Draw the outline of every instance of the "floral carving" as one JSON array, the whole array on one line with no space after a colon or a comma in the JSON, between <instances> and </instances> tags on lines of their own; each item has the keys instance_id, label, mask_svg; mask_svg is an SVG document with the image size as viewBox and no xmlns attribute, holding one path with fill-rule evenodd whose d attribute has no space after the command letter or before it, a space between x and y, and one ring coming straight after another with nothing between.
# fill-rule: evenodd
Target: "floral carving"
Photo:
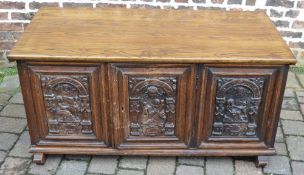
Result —
<instances>
[{"instance_id":1,"label":"floral carving","mask_svg":"<svg viewBox=\"0 0 304 175\"><path fill-rule=\"evenodd\" d=\"M71 134L93 134L92 130L91 111L89 94L88 79L89 77L86 75L40 75L44 100L47 111L46 111L48 122L49 133L52 134L68 135Z\"/></svg>"},{"instance_id":2,"label":"floral carving","mask_svg":"<svg viewBox=\"0 0 304 175\"><path fill-rule=\"evenodd\" d=\"M261 97L264 84L264 78L218 78L217 83L216 103L215 108L214 121L213 125L212 136L256 136L257 120L258 113L261 100Z\"/></svg>"},{"instance_id":3,"label":"floral carving","mask_svg":"<svg viewBox=\"0 0 304 175\"><path fill-rule=\"evenodd\" d=\"M176 82L176 78L161 78L159 77L155 78L129 77L129 105L130 127L130 136L174 136L175 132L175 118Z\"/></svg>"}]
</instances>

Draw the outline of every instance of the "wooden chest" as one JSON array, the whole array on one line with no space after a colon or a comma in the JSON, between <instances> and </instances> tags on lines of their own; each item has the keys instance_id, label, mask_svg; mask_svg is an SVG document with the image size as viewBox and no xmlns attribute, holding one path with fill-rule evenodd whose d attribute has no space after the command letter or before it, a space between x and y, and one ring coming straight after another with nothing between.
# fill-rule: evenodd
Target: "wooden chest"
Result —
<instances>
[{"instance_id":1,"label":"wooden chest","mask_svg":"<svg viewBox=\"0 0 304 175\"><path fill-rule=\"evenodd\" d=\"M34 162L44 163L46 154L134 155L187 156L258 156L258 165L266 165L261 156L275 154L274 143L289 64L297 63L292 54L266 15L261 12L229 12L209 10L199 11L186 10L126 9L97 9L75 8L71 9L51 8L43 8L34 18L9 56L10 61L17 61L20 79L26 110L32 146L30 151L34 154Z\"/></svg>"}]
</instances>

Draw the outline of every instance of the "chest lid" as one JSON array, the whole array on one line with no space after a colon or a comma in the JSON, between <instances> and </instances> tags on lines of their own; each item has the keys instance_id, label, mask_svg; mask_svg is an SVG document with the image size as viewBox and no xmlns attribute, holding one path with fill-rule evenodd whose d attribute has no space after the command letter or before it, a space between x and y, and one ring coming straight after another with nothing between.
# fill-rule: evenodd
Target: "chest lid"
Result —
<instances>
[{"instance_id":1,"label":"chest lid","mask_svg":"<svg viewBox=\"0 0 304 175\"><path fill-rule=\"evenodd\" d=\"M48 7L40 10L35 16L8 57L10 61L18 60L49 61L124 62L140 62L144 63L151 62L176 63L246 63L281 64L295 64L296 60L286 44L276 30L274 26L265 13L261 12L251 12L204 10L195 11L191 10L130 9L113 8L105 9L79 8L52 8Z\"/></svg>"}]
</instances>

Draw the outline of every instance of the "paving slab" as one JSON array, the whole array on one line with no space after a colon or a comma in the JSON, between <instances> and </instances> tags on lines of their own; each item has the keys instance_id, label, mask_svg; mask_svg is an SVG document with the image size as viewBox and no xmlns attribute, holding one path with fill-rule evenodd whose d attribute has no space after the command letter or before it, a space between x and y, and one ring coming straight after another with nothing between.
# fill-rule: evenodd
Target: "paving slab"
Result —
<instances>
[{"instance_id":1,"label":"paving slab","mask_svg":"<svg viewBox=\"0 0 304 175\"><path fill-rule=\"evenodd\" d=\"M299 80L301 85L302 85L303 88L304 86L304 74L299 74L295 75L297 76ZM293 86L298 86L296 84ZM289 77L288 76L288 78L289 78Z\"/></svg>"},{"instance_id":2,"label":"paving slab","mask_svg":"<svg viewBox=\"0 0 304 175\"><path fill-rule=\"evenodd\" d=\"M291 110L299 110L299 106L295 98L284 98L283 101L282 105L282 109Z\"/></svg>"},{"instance_id":3,"label":"paving slab","mask_svg":"<svg viewBox=\"0 0 304 175\"><path fill-rule=\"evenodd\" d=\"M281 127L278 127L277 130L275 141L278 142L284 142L284 138Z\"/></svg>"},{"instance_id":4,"label":"paving slab","mask_svg":"<svg viewBox=\"0 0 304 175\"><path fill-rule=\"evenodd\" d=\"M202 166L203 168L204 164L204 157L178 157L178 163L180 164L189 165Z\"/></svg>"},{"instance_id":5,"label":"paving slab","mask_svg":"<svg viewBox=\"0 0 304 175\"><path fill-rule=\"evenodd\" d=\"M303 119L302 115L300 111L295 111L285 110L281 110L280 118L288 120L296 120L303 121Z\"/></svg>"},{"instance_id":6,"label":"paving slab","mask_svg":"<svg viewBox=\"0 0 304 175\"><path fill-rule=\"evenodd\" d=\"M18 136L14 134L4 133L0 133L0 150L7 150L11 149L18 138Z\"/></svg>"},{"instance_id":7,"label":"paving slab","mask_svg":"<svg viewBox=\"0 0 304 175\"><path fill-rule=\"evenodd\" d=\"M9 156L22 157L26 158L30 158L32 157L32 153L29 153L30 147L31 146L29 133L26 131L22 133L22 134L19 138L17 142L14 146L12 150L10 151Z\"/></svg>"},{"instance_id":8,"label":"paving slab","mask_svg":"<svg viewBox=\"0 0 304 175\"><path fill-rule=\"evenodd\" d=\"M8 101L11 97L11 95L4 93L0 93L0 105L4 106L5 105L9 102Z\"/></svg>"},{"instance_id":9,"label":"paving slab","mask_svg":"<svg viewBox=\"0 0 304 175\"><path fill-rule=\"evenodd\" d=\"M288 175L291 174L291 170L288 157L284 156L280 156L278 155L276 156L269 156L268 159L268 163L264 168L264 172L267 173Z\"/></svg>"},{"instance_id":10,"label":"paving slab","mask_svg":"<svg viewBox=\"0 0 304 175\"><path fill-rule=\"evenodd\" d=\"M292 161L291 166L292 166L293 174L294 175L303 175L304 173L304 162L300 162Z\"/></svg>"},{"instance_id":11,"label":"paving slab","mask_svg":"<svg viewBox=\"0 0 304 175\"><path fill-rule=\"evenodd\" d=\"M304 122L298 121L283 120L282 122L281 120L282 124L284 133L288 135L304 135Z\"/></svg>"},{"instance_id":12,"label":"paving slab","mask_svg":"<svg viewBox=\"0 0 304 175\"><path fill-rule=\"evenodd\" d=\"M289 71L288 74L288 76L286 86L288 88L301 88L301 87L296 77L295 73Z\"/></svg>"},{"instance_id":13,"label":"paving slab","mask_svg":"<svg viewBox=\"0 0 304 175\"><path fill-rule=\"evenodd\" d=\"M304 91L300 90L302 91L296 91L296 96L299 102L300 103L304 103Z\"/></svg>"},{"instance_id":14,"label":"paving slab","mask_svg":"<svg viewBox=\"0 0 304 175\"><path fill-rule=\"evenodd\" d=\"M254 163L255 162L250 161L240 160L236 160L235 163L235 175L263 175L262 169L261 168L257 168Z\"/></svg>"},{"instance_id":15,"label":"paving slab","mask_svg":"<svg viewBox=\"0 0 304 175\"><path fill-rule=\"evenodd\" d=\"M89 173L104 174L114 174L117 168L118 162L118 156L93 156L93 157L90 163L88 170Z\"/></svg>"},{"instance_id":16,"label":"paving slab","mask_svg":"<svg viewBox=\"0 0 304 175\"><path fill-rule=\"evenodd\" d=\"M285 89L284 93L284 97L290 97L294 98L295 96L294 90L292 89L287 89L289 88Z\"/></svg>"},{"instance_id":17,"label":"paving slab","mask_svg":"<svg viewBox=\"0 0 304 175\"><path fill-rule=\"evenodd\" d=\"M15 158L11 157L7 157L2 165L1 164L0 170L0 174L7 175L18 175L25 174L26 171L30 163L30 159Z\"/></svg>"},{"instance_id":18,"label":"paving slab","mask_svg":"<svg viewBox=\"0 0 304 175\"><path fill-rule=\"evenodd\" d=\"M4 107L4 109L0 112L0 116L14 117L17 118L26 118L26 115L24 105L12 104L8 104L8 105Z\"/></svg>"},{"instance_id":19,"label":"paving slab","mask_svg":"<svg viewBox=\"0 0 304 175\"><path fill-rule=\"evenodd\" d=\"M11 118L5 117L0 117L0 132L4 132L17 133L21 133L25 128L27 124L27 123L26 119Z\"/></svg>"},{"instance_id":20,"label":"paving slab","mask_svg":"<svg viewBox=\"0 0 304 175\"><path fill-rule=\"evenodd\" d=\"M3 162L7 154L8 153L4 151L0 151L0 164Z\"/></svg>"},{"instance_id":21,"label":"paving slab","mask_svg":"<svg viewBox=\"0 0 304 175\"><path fill-rule=\"evenodd\" d=\"M47 155L47 157L46 161L44 165L37 165L37 164L32 162L29 169L29 174L38 175L53 175L55 174L58 167L62 158L62 156L60 155Z\"/></svg>"},{"instance_id":22,"label":"paving slab","mask_svg":"<svg viewBox=\"0 0 304 175\"><path fill-rule=\"evenodd\" d=\"M84 161L68 160L63 160L60 165L56 174L57 175L84 175L86 171L88 163L89 162Z\"/></svg>"},{"instance_id":23,"label":"paving slab","mask_svg":"<svg viewBox=\"0 0 304 175\"><path fill-rule=\"evenodd\" d=\"M287 151L285 143L278 143L276 142L274 146L277 154L280 155L287 155Z\"/></svg>"},{"instance_id":24,"label":"paving slab","mask_svg":"<svg viewBox=\"0 0 304 175\"><path fill-rule=\"evenodd\" d=\"M146 169L147 161L147 157L135 156L125 156L121 157L119 164L119 167L131 169L138 169L143 170L141 169Z\"/></svg>"},{"instance_id":25,"label":"paving slab","mask_svg":"<svg viewBox=\"0 0 304 175\"><path fill-rule=\"evenodd\" d=\"M19 87L20 86L19 79L18 75L13 75L15 76L7 76L5 77L0 85L0 93L14 94Z\"/></svg>"},{"instance_id":26,"label":"paving slab","mask_svg":"<svg viewBox=\"0 0 304 175\"><path fill-rule=\"evenodd\" d=\"M19 104L23 104L24 102L23 101L23 97L21 92L19 92L13 96L9 101L10 103Z\"/></svg>"},{"instance_id":27,"label":"paving slab","mask_svg":"<svg viewBox=\"0 0 304 175\"><path fill-rule=\"evenodd\" d=\"M233 167L233 160L231 158L227 157L208 157L206 163L206 174L209 175L233 175L234 168Z\"/></svg>"},{"instance_id":28,"label":"paving slab","mask_svg":"<svg viewBox=\"0 0 304 175\"><path fill-rule=\"evenodd\" d=\"M286 140L287 142L287 148L289 152L289 154L292 160L297 160L304 161L304 137L298 136L288 136Z\"/></svg>"},{"instance_id":29,"label":"paving slab","mask_svg":"<svg viewBox=\"0 0 304 175\"><path fill-rule=\"evenodd\" d=\"M303 115L304 113L304 104L300 104L300 110L302 113Z\"/></svg>"},{"instance_id":30,"label":"paving slab","mask_svg":"<svg viewBox=\"0 0 304 175\"><path fill-rule=\"evenodd\" d=\"M147 175L173 175L175 171L176 159L175 157L150 157L148 164L147 171Z\"/></svg>"},{"instance_id":31,"label":"paving slab","mask_svg":"<svg viewBox=\"0 0 304 175\"><path fill-rule=\"evenodd\" d=\"M176 173L176 175L203 175L204 173L204 169L202 167L194 166L183 165L179 165L177 168Z\"/></svg>"},{"instance_id":32,"label":"paving slab","mask_svg":"<svg viewBox=\"0 0 304 175\"><path fill-rule=\"evenodd\" d=\"M117 175L144 175L144 171L134 170L120 169L119 169L117 173Z\"/></svg>"}]
</instances>

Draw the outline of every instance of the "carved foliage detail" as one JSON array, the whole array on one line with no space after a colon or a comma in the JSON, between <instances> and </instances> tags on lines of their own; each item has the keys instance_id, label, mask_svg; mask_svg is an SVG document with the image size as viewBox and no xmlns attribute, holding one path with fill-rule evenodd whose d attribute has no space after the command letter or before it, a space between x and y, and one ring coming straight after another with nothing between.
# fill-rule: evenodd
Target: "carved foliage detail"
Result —
<instances>
[{"instance_id":1,"label":"carved foliage detail","mask_svg":"<svg viewBox=\"0 0 304 175\"><path fill-rule=\"evenodd\" d=\"M133 77L129 77L128 83L129 93L129 105L130 127L130 136L175 136L175 118L176 96L176 78L159 78L161 77L153 78Z\"/></svg>"},{"instance_id":2,"label":"carved foliage detail","mask_svg":"<svg viewBox=\"0 0 304 175\"><path fill-rule=\"evenodd\" d=\"M212 136L251 136L256 137L257 117L261 100L261 97L264 84L264 78L217 78L217 84L216 101Z\"/></svg>"},{"instance_id":3,"label":"carved foliage detail","mask_svg":"<svg viewBox=\"0 0 304 175\"><path fill-rule=\"evenodd\" d=\"M93 134L92 128L91 113L88 82L89 76L87 75L41 75L40 77L42 84L42 89L44 98L44 102L47 109L46 111L48 122L49 134L58 134L63 135L78 134Z\"/></svg>"}]
</instances>

